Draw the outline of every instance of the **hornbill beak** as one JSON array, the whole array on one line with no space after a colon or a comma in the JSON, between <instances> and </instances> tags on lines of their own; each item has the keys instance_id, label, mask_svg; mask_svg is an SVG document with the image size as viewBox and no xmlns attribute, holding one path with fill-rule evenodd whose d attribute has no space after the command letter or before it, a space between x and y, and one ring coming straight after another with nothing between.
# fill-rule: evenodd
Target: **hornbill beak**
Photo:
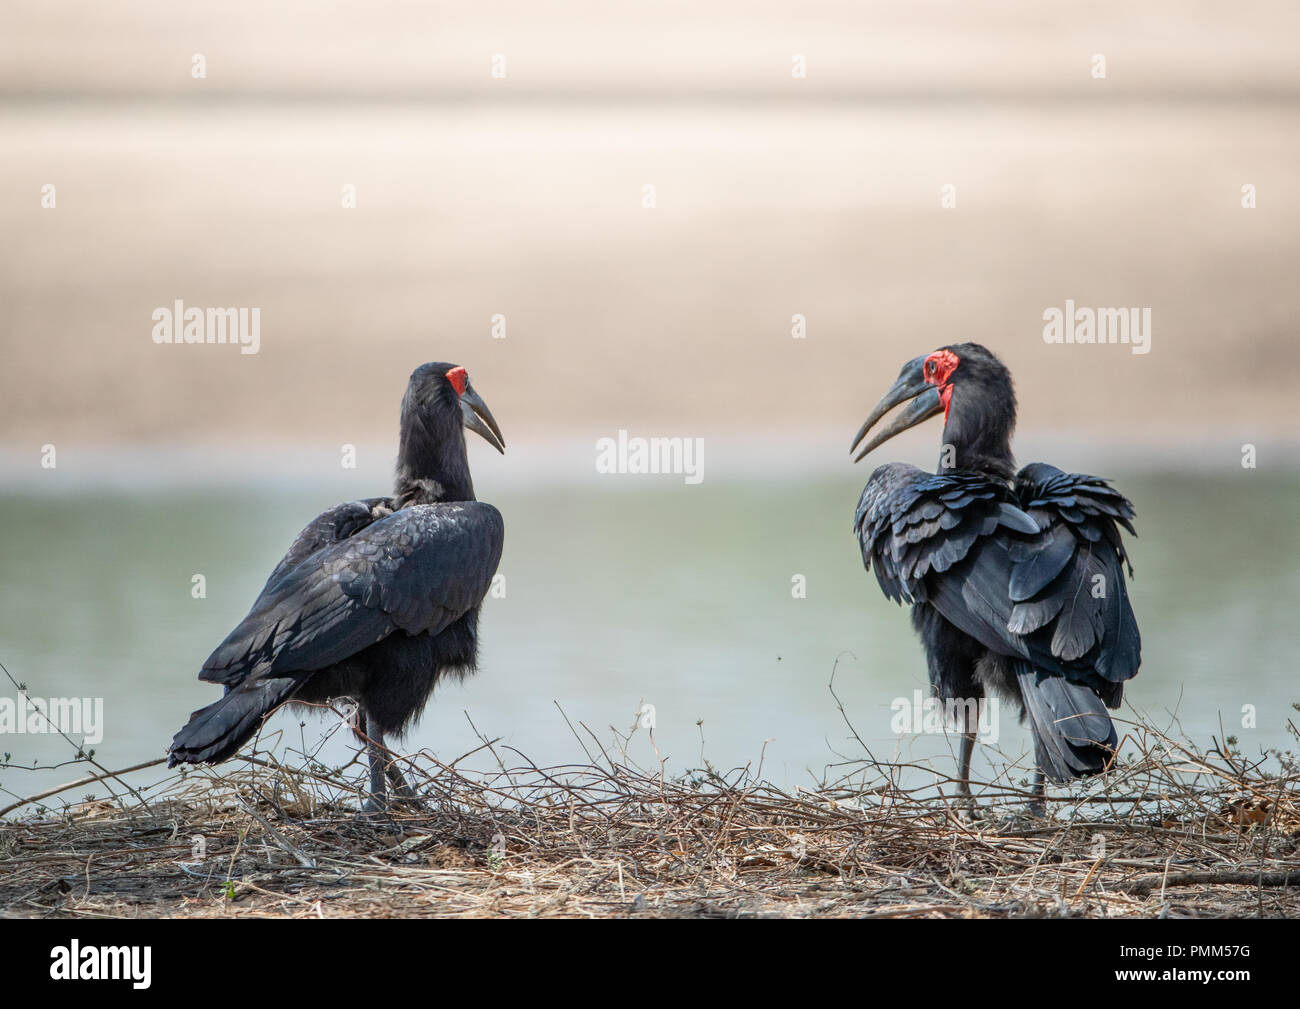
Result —
<instances>
[{"instance_id":1,"label":"hornbill beak","mask_svg":"<svg viewBox=\"0 0 1300 1009\"><path fill-rule=\"evenodd\" d=\"M488 407L471 386L467 385L460 397L463 423L464 427L480 435L501 453L505 451L504 439L497 424Z\"/></svg>"},{"instance_id":2,"label":"hornbill beak","mask_svg":"<svg viewBox=\"0 0 1300 1009\"><path fill-rule=\"evenodd\" d=\"M919 356L903 366L897 380L875 406L857 433L849 450L854 452L870 430L888 411L906 400L914 398L914 402L877 433L855 457L854 462L860 461L870 452L889 439L935 415L943 410L939 389L924 380L923 369L925 356Z\"/></svg>"}]
</instances>

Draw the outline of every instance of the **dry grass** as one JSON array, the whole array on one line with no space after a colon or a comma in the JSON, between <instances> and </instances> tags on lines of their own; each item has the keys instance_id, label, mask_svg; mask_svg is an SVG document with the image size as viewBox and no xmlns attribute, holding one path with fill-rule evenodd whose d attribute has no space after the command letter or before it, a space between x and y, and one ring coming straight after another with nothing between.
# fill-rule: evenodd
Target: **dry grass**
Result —
<instances>
[{"instance_id":1,"label":"dry grass","mask_svg":"<svg viewBox=\"0 0 1300 1009\"><path fill-rule=\"evenodd\" d=\"M1135 726L1119 767L1053 803L1049 819L1031 818L1015 788L984 788L979 819L965 823L948 801L950 778L918 790L902 788L903 767L864 761L840 767L841 778L787 793L740 770L725 775L707 768L675 781L611 755L587 732L587 764L540 768L486 740L478 755L494 759L496 771L463 770L472 754L446 766L425 753L396 758L423 798L421 808L403 808L378 821L357 816L359 766L330 771L309 758L289 767L266 751L255 751L227 773L203 772L169 778L154 789L0 824L0 913L13 916L178 916L750 917L1293 916L1300 913L1300 772L1290 754L1274 754L1280 773L1270 773L1218 743L1206 754L1144 726Z\"/></svg>"}]
</instances>

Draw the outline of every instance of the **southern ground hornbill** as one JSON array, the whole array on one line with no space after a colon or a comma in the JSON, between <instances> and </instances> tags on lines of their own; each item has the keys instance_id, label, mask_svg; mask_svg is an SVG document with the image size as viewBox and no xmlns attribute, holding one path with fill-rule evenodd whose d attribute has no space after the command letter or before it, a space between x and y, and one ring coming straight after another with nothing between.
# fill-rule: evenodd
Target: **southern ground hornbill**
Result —
<instances>
[{"instance_id":1,"label":"southern ground hornbill","mask_svg":"<svg viewBox=\"0 0 1300 1009\"><path fill-rule=\"evenodd\" d=\"M856 462L894 435L942 412L945 420L939 469L933 474L903 463L884 464L873 472L858 503L854 525L864 561L889 599L912 605L912 621L925 646L930 681L936 697L963 716L958 788L964 810L971 809L969 781L978 707L990 693L1017 704L1032 729L1035 747L1034 809L1041 810L1044 774L1057 783L1105 770L1116 749L1116 734L1105 707L1119 707L1125 682L1139 671L1141 639L1126 591L1123 568L1128 559L1116 524L1132 532L1132 504L1101 479L1034 462L1017 472L1010 446L1017 407L1009 370L984 346L967 343L948 346L908 362L855 436L852 452L889 411L910 399L910 405L870 439L856 456Z\"/></svg>"},{"instance_id":2,"label":"southern ground hornbill","mask_svg":"<svg viewBox=\"0 0 1300 1009\"><path fill-rule=\"evenodd\" d=\"M225 686L225 696L196 712L172 740L168 765L227 760L259 727L266 716L284 701L321 702L347 697L359 702L356 730L368 746L370 773L369 809L381 809L386 801L386 776L403 796L411 793L399 771L385 759L384 735L403 732L419 714L438 679L447 674L463 676L476 667L478 611L498 565L505 535L502 517L493 506L475 500L463 428L469 428L504 453L502 434L487 407L471 386L464 367L430 362L412 373L401 407L399 450L394 495L343 503L319 515L302 530L271 575L249 613L204 663L198 679Z\"/></svg>"}]
</instances>

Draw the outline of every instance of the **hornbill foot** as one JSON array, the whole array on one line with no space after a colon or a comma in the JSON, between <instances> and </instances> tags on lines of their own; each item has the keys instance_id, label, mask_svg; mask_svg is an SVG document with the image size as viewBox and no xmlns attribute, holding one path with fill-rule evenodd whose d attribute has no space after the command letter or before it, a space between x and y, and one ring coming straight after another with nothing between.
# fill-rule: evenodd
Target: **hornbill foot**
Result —
<instances>
[{"instance_id":1,"label":"hornbill foot","mask_svg":"<svg viewBox=\"0 0 1300 1009\"><path fill-rule=\"evenodd\" d=\"M419 798L406 780L396 762L384 745L384 735L382 729L374 719L366 715L366 746L368 755L370 784L369 797L362 809L362 815L385 814L390 813L392 805L399 803L408 803L419 806ZM388 794L387 786L391 782L392 796Z\"/></svg>"},{"instance_id":2,"label":"hornbill foot","mask_svg":"<svg viewBox=\"0 0 1300 1009\"><path fill-rule=\"evenodd\" d=\"M401 833L402 829L393 816L397 803L392 795L383 790L373 791L368 793L357 814L356 818L360 823Z\"/></svg>"},{"instance_id":3,"label":"hornbill foot","mask_svg":"<svg viewBox=\"0 0 1300 1009\"><path fill-rule=\"evenodd\" d=\"M394 806L403 806L424 813L430 812L430 808L424 799L407 781L398 768L394 765L390 765L385 769L391 786L389 802Z\"/></svg>"},{"instance_id":4,"label":"hornbill foot","mask_svg":"<svg viewBox=\"0 0 1300 1009\"><path fill-rule=\"evenodd\" d=\"M418 802L419 797L395 763L389 763L385 769L386 775L396 797L402 800Z\"/></svg>"},{"instance_id":5,"label":"hornbill foot","mask_svg":"<svg viewBox=\"0 0 1300 1009\"><path fill-rule=\"evenodd\" d=\"M390 811L390 800L385 788L384 777L377 764L372 763L370 781L370 788L362 805L359 814L362 818L387 816Z\"/></svg>"},{"instance_id":6,"label":"hornbill foot","mask_svg":"<svg viewBox=\"0 0 1300 1009\"><path fill-rule=\"evenodd\" d=\"M388 816L390 810L389 799L386 788L384 766L378 751L372 744L370 756L369 790L361 808L359 816L363 818Z\"/></svg>"},{"instance_id":7,"label":"hornbill foot","mask_svg":"<svg viewBox=\"0 0 1300 1009\"><path fill-rule=\"evenodd\" d=\"M365 802L354 818L354 823L370 830L375 830L388 834L402 835L406 832L400 822L391 816L391 811L386 802L380 801L371 796Z\"/></svg>"},{"instance_id":8,"label":"hornbill foot","mask_svg":"<svg viewBox=\"0 0 1300 1009\"><path fill-rule=\"evenodd\" d=\"M421 798L408 783L397 767L378 758L371 762L370 789L359 813L360 818L378 818L390 820L397 807L405 806L424 811L427 807Z\"/></svg>"},{"instance_id":9,"label":"hornbill foot","mask_svg":"<svg viewBox=\"0 0 1300 1009\"><path fill-rule=\"evenodd\" d=\"M962 780L957 783L957 793L952 802L952 810L956 818L963 823L971 823L983 817L983 812L974 799L968 781Z\"/></svg>"}]
</instances>

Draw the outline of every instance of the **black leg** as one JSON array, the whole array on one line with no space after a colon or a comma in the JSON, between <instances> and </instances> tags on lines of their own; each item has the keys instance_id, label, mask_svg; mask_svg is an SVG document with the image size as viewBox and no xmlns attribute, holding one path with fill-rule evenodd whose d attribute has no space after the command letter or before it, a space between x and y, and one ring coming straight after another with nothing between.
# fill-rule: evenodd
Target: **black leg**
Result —
<instances>
[{"instance_id":1,"label":"black leg","mask_svg":"<svg viewBox=\"0 0 1300 1009\"><path fill-rule=\"evenodd\" d=\"M1041 770L1036 768L1031 787L1031 799L1028 806L1029 813L1036 817L1045 818L1046 814L1045 795L1045 779Z\"/></svg>"},{"instance_id":2,"label":"black leg","mask_svg":"<svg viewBox=\"0 0 1300 1009\"><path fill-rule=\"evenodd\" d=\"M374 813L387 811L386 778L386 768L387 764L383 742L383 733L377 722L367 713L364 718L365 732L368 738L366 743L369 761L370 781L370 794L363 808L363 812Z\"/></svg>"},{"instance_id":3,"label":"black leg","mask_svg":"<svg viewBox=\"0 0 1300 1009\"><path fill-rule=\"evenodd\" d=\"M395 762L388 762L386 772L394 793L397 797L408 800L416 799L416 794L405 778Z\"/></svg>"},{"instance_id":4,"label":"black leg","mask_svg":"<svg viewBox=\"0 0 1300 1009\"><path fill-rule=\"evenodd\" d=\"M975 806L970 785L970 770L978 725L978 714L979 700L972 704L965 704L963 718L964 722L959 754L958 781L957 786L959 810L968 818L974 815Z\"/></svg>"},{"instance_id":5,"label":"black leg","mask_svg":"<svg viewBox=\"0 0 1300 1009\"><path fill-rule=\"evenodd\" d=\"M366 742L370 773L370 795L364 807L365 812L387 812L389 807L387 785L391 785L392 796L419 806L418 795L407 781L395 761L391 760L385 744L383 730L375 719L367 715L364 719Z\"/></svg>"}]
</instances>

